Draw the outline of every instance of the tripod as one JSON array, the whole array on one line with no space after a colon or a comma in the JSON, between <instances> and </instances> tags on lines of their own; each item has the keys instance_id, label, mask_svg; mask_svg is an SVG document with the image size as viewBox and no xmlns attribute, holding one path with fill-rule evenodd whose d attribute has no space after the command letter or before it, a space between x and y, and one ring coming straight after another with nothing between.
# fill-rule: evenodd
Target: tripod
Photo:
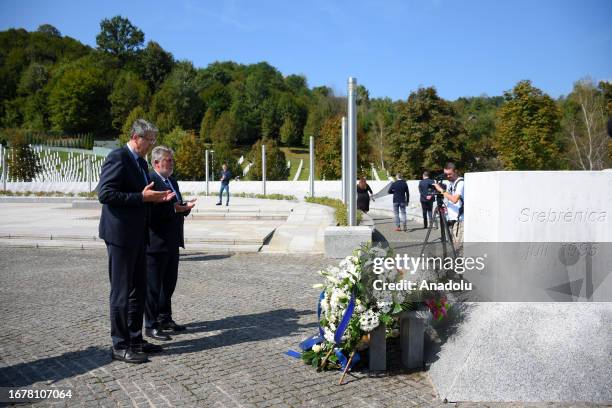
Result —
<instances>
[{"instance_id":1,"label":"tripod","mask_svg":"<svg viewBox=\"0 0 612 408\"><path fill-rule=\"evenodd\" d=\"M437 217L439 218L439 222L441 234L441 240L443 251L443 258L446 258L448 253L447 248L447 243L450 243L450 247L452 252L452 256L453 260L457 256L450 228L446 219L447 209L446 205L445 205L441 194L436 194L436 209L435 209L422 247L421 254L424 254L426 246L430 244L429 239Z\"/></svg>"}]
</instances>

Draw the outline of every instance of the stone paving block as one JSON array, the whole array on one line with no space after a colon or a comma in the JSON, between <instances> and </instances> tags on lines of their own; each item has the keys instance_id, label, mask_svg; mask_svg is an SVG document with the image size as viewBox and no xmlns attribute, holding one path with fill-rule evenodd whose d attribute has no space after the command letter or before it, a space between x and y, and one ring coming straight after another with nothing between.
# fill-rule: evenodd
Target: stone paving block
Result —
<instances>
[{"instance_id":1,"label":"stone paving block","mask_svg":"<svg viewBox=\"0 0 612 408\"><path fill-rule=\"evenodd\" d=\"M109 289L106 253L102 250L21 249L0 246L0 313L3 317L3 327L0 333L0 386L30 387L35 384L74 387L73 400L56 402L44 401L34 406L127 406L242 407L261 406L324 407L333 406L366 407L442 406L443 402L437 398L426 373L408 373L398 370L371 377L366 371L351 372L343 386L337 385L341 372L319 372L282 353L316 331L316 301L318 293L311 285L320 281L316 271L334 262L319 256L298 256L263 254L189 254L181 256L178 285L173 300L174 320L188 326L188 332L173 335L173 340L164 344L165 352L152 357L150 363L133 366L111 360L109 350L108 293Z\"/></svg>"}]
</instances>

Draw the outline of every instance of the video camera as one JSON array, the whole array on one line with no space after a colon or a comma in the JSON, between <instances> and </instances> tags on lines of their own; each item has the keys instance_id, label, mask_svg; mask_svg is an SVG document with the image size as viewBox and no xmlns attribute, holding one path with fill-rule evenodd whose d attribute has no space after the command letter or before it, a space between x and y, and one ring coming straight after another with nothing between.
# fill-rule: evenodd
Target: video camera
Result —
<instances>
[{"instance_id":1,"label":"video camera","mask_svg":"<svg viewBox=\"0 0 612 408\"><path fill-rule=\"evenodd\" d=\"M436 184L437 184L445 191L447 187L444 183L442 182L446 180L446 178L445 174L441 174L433 178ZM428 188L427 194L430 195L442 195L432 186L434 185L429 185Z\"/></svg>"},{"instance_id":2,"label":"video camera","mask_svg":"<svg viewBox=\"0 0 612 408\"><path fill-rule=\"evenodd\" d=\"M443 193L439 192L433 185L428 186L427 195L431 195L435 197L437 205L441 207L444 206L444 198ZM446 175L443 173L433 178L436 184L437 184L442 188L443 192L447 190L447 185L442 182L446 180Z\"/></svg>"}]
</instances>

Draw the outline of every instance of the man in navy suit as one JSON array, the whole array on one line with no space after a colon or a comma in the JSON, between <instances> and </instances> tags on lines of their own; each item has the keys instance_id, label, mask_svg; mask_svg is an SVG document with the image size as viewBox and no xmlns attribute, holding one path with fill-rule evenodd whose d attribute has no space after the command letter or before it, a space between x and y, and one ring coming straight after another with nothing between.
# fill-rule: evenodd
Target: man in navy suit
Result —
<instances>
[{"instance_id":1,"label":"man in navy suit","mask_svg":"<svg viewBox=\"0 0 612 408\"><path fill-rule=\"evenodd\" d=\"M419 183L420 202L422 208L424 229L428 228L428 219L431 224L433 220L432 214L433 208L434 195L430 192L431 187L434 182L430 177L429 171L424 171L422 179Z\"/></svg>"},{"instance_id":2,"label":"man in navy suit","mask_svg":"<svg viewBox=\"0 0 612 408\"><path fill-rule=\"evenodd\" d=\"M186 327L175 323L172 317L171 298L174 292L177 282L179 258L179 247L184 247L184 236L183 229L184 219L195 205L195 199L184 202L181 195L177 181L172 177L174 166L173 150L164 146L158 146L153 149L151 157L154 171L149 174L154 183L154 189L159 191L172 190L176 195L171 201L153 204L149 229L150 242L147 251L147 292L145 306L145 335L158 340L171 340L163 330L184 331Z\"/></svg>"},{"instance_id":3,"label":"man in navy suit","mask_svg":"<svg viewBox=\"0 0 612 408\"><path fill-rule=\"evenodd\" d=\"M103 203L98 234L106 243L109 260L111 337L113 345L111 358L130 363L139 363L146 362L148 358L146 353L160 351L161 347L145 342L142 337L142 326L146 285L146 265L145 248L148 242L149 203L166 202L174 198L173 190L155 191L148 175L148 167L144 157L156 140L158 131L153 125L142 119L134 121L131 131L131 137L126 145L112 151L107 157L102 167L99 184L97 188L99 201Z\"/></svg>"}]
</instances>

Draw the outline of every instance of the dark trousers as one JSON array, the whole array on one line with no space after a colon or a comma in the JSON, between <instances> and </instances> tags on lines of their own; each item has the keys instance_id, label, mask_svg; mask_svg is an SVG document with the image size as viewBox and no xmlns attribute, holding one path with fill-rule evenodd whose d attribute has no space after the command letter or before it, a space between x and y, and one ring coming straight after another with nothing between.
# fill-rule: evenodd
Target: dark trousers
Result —
<instances>
[{"instance_id":1,"label":"dark trousers","mask_svg":"<svg viewBox=\"0 0 612 408\"><path fill-rule=\"evenodd\" d=\"M424 228L428 228L428 219L431 223L432 219L433 201L427 201L425 202L421 201L421 205L423 213L423 222Z\"/></svg>"},{"instance_id":2,"label":"dark trousers","mask_svg":"<svg viewBox=\"0 0 612 408\"><path fill-rule=\"evenodd\" d=\"M170 321L172 317L171 298L175 290L178 276L179 252L178 247L173 251L167 252L147 253L147 292L145 306L145 326L147 329L158 328L160 323Z\"/></svg>"},{"instance_id":3,"label":"dark trousers","mask_svg":"<svg viewBox=\"0 0 612 408\"><path fill-rule=\"evenodd\" d=\"M146 286L146 260L144 242L141 246L134 248L121 247L106 243L109 262L109 276L111 289L110 294L110 307L111 335L113 346L117 349L124 349L142 341L142 325Z\"/></svg>"}]
</instances>

